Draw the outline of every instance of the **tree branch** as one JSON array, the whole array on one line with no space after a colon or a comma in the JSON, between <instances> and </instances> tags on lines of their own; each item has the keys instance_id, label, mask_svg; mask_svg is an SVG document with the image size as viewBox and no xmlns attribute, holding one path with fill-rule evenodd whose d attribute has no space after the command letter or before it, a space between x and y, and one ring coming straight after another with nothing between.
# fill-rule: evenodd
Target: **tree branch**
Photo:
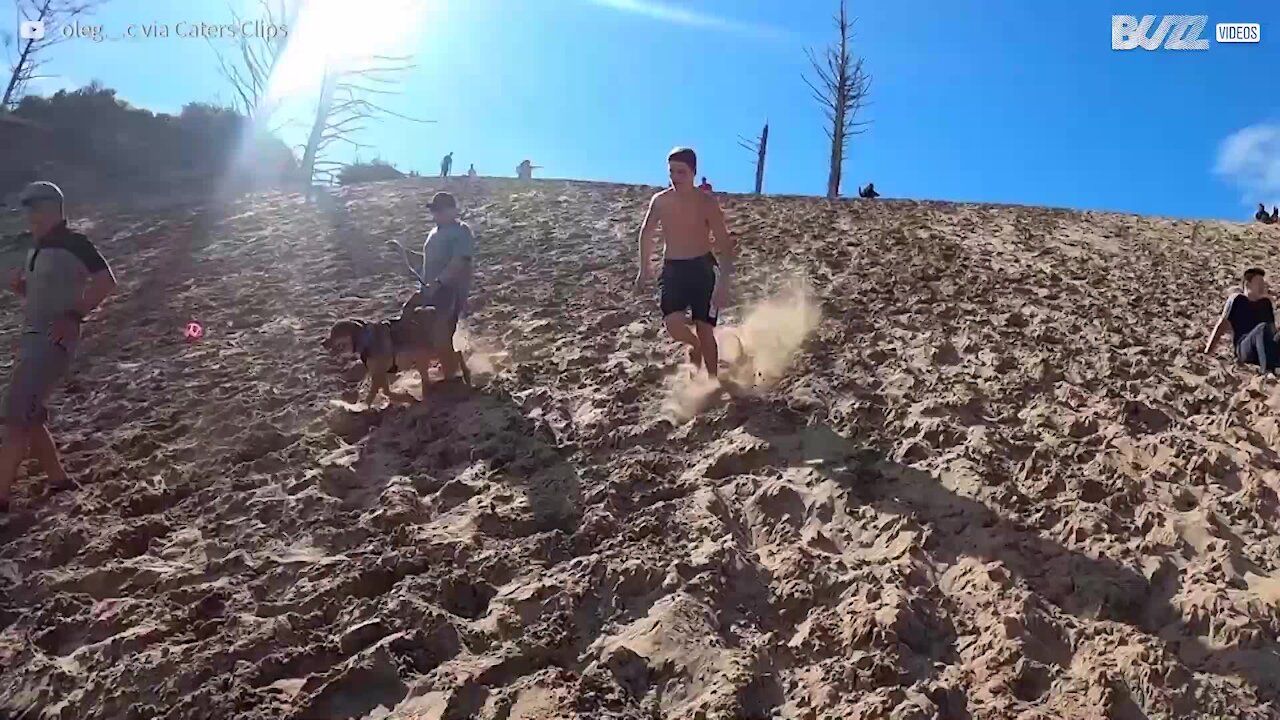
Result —
<instances>
[{"instance_id":1,"label":"tree branch","mask_svg":"<svg viewBox=\"0 0 1280 720\"><path fill-rule=\"evenodd\" d=\"M370 98L380 96L399 95L403 74L417 66L409 62L411 56L398 57L394 56L371 55L354 60L340 68L328 68L325 72L321 99L318 104L310 139L304 151L304 171L314 178L328 173L324 168L341 167L346 164L324 157L331 148L340 145L357 150L370 147L353 138L367 129L369 121L389 117L425 124L436 121L411 117L392 110Z\"/></svg>"},{"instance_id":2,"label":"tree branch","mask_svg":"<svg viewBox=\"0 0 1280 720\"><path fill-rule=\"evenodd\" d=\"M853 28L858 19L848 17L847 0L840 0L838 10L831 19L837 34L835 38L820 54L810 48L805 51L811 70L802 77L813 98L820 105L825 123L824 130L831 149L827 188L828 197L834 198L839 194L845 151L850 137L864 132L868 122L858 120L858 115L867 105L871 78L864 70L864 59L853 53Z\"/></svg>"}]
</instances>

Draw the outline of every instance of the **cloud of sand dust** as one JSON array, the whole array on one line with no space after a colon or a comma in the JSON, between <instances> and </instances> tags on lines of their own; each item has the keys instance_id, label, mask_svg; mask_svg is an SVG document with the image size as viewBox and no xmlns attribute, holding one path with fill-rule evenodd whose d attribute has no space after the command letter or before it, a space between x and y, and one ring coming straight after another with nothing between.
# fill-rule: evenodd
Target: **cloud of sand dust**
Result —
<instances>
[{"instance_id":1,"label":"cloud of sand dust","mask_svg":"<svg viewBox=\"0 0 1280 720\"><path fill-rule=\"evenodd\" d=\"M1250 208L1261 202L1268 206L1280 204L1280 123L1254 125L1240 130L1227 137L1220 146L1214 171L1218 175L1240 188L1245 194L1242 199Z\"/></svg>"},{"instance_id":2,"label":"cloud of sand dust","mask_svg":"<svg viewBox=\"0 0 1280 720\"><path fill-rule=\"evenodd\" d=\"M748 308L741 325L718 328L717 334L722 366L727 365L721 372L721 384L694 375L686 369L669 378L663 405L664 415L675 422L683 422L693 417L719 395L722 383L733 395L762 394L771 388L783 377L805 342L821 322L821 307L810 285L804 281L792 280L776 292Z\"/></svg>"},{"instance_id":3,"label":"cloud of sand dust","mask_svg":"<svg viewBox=\"0 0 1280 720\"><path fill-rule=\"evenodd\" d=\"M475 383L488 378L501 371L509 363L509 353L501 348L495 340L477 334L464 327L459 327L455 334L454 346L462 352Z\"/></svg>"},{"instance_id":4,"label":"cloud of sand dust","mask_svg":"<svg viewBox=\"0 0 1280 720\"><path fill-rule=\"evenodd\" d=\"M588 0L593 4L625 12L645 16L668 23L728 32L744 35L768 38L777 38L783 35L782 31L771 26L747 23L691 10L650 0Z\"/></svg>"}]
</instances>

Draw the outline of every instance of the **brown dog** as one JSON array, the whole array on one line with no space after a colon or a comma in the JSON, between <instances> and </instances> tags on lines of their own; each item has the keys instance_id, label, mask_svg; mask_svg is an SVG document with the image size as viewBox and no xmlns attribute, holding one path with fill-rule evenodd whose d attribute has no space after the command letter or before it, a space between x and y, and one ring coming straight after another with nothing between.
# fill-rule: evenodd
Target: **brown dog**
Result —
<instances>
[{"instance_id":1,"label":"brown dog","mask_svg":"<svg viewBox=\"0 0 1280 720\"><path fill-rule=\"evenodd\" d=\"M469 385L471 381L469 372L460 354L452 348L451 336L446 344L439 340L440 319L436 307L419 305L420 294L416 293L405 304L399 317L375 323L354 319L347 319L336 322L322 344L332 353L356 353L365 365L370 381L370 387L364 401L366 405L371 405L379 391L385 392L392 402L416 402L413 396L403 393L394 393L389 389L390 376L410 367L419 371L422 383L422 396L426 397L430 363L435 360L444 361L446 353L453 353L462 371L464 381Z\"/></svg>"}]
</instances>

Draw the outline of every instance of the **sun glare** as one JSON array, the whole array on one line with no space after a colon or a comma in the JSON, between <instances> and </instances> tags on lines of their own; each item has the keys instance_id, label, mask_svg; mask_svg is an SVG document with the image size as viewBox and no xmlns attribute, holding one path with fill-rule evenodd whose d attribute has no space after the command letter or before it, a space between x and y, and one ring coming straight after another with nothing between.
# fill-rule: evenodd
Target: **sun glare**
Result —
<instances>
[{"instance_id":1,"label":"sun glare","mask_svg":"<svg viewBox=\"0 0 1280 720\"><path fill-rule=\"evenodd\" d=\"M289 44L270 82L269 97L278 100L308 93L319 89L325 64L351 69L367 68L370 56L399 56L411 53L421 25L434 14L428 12L439 0L304 0L294 28L290 28Z\"/></svg>"}]
</instances>

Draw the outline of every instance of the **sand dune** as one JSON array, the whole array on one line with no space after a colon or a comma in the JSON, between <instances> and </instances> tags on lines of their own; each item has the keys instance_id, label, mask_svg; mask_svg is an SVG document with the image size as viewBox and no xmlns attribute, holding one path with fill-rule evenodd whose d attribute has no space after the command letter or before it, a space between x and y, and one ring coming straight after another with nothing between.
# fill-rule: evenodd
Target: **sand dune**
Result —
<instances>
[{"instance_id":1,"label":"sand dune","mask_svg":"<svg viewBox=\"0 0 1280 720\"><path fill-rule=\"evenodd\" d=\"M485 181L462 196L481 246L474 312L464 329L479 388L446 388L418 407L360 407L354 363L322 355L318 341L337 318L392 314L410 285L388 240L421 237L432 183L414 180L349 188L316 206L284 194L156 214L101 209L85 219L126 286L90 330L75 376L56 400L56 431L81 488L42 502L37 477L19 482L21 512L0 522L0 717L99 718L889 718L1272 718L1280 715L1279 385L1198 352L1207 326L1242 267L1272 258L1276 229L1017 207L725 197L731 228L742 239L742 284L722 335L730 393L691 381L681 350L663 338L653 299L632 290L634 236L649 190L591 183ZM5 297L5 339L16 340L17 303ZM181 337L192 318L208 331L198 343Z\"/></svg>"}]
</instances>

